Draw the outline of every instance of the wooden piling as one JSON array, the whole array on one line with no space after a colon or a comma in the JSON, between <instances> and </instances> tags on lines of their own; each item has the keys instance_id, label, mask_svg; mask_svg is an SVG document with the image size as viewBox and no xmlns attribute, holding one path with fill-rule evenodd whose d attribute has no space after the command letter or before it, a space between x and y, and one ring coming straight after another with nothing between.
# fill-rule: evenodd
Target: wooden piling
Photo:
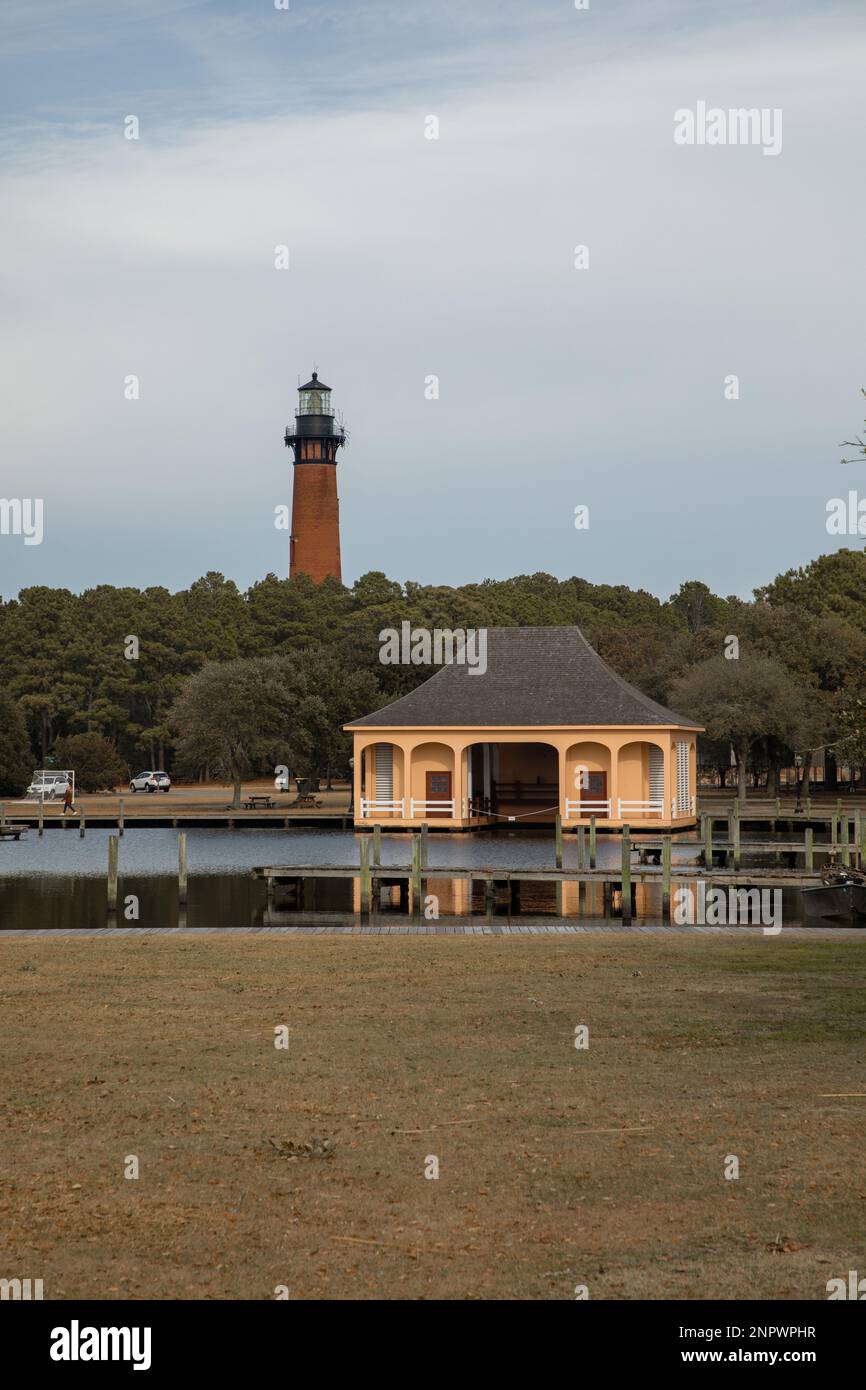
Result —
<instances>
[{"instance_id":1,"label":"wooden piling","mask_svg":"<svg viewBox=\"0 0 866 1390\"><path fill-rule=\"evenodd\" d=\"M594 815L590 815L589 820L589 868L596 868L596 852L597 848L596 835L596 819Z\"/></svg>"},{"instance_id":2,"label":"wooden piling","mask_svg":"<svg viewBox=\"0 0 866 1390\"><path fill-rule=\"evenodd\" d=\"M862 867L861 856L861 813L859 809L856 809L853 817L852 840L852 864L856 867Z\"/></svg>"},{"instance_id":3,"label":"wooden piling","mask_svg":"<svg viewBox=\"0 0 866 1390\"><path fill-rule=\"evenodd\" d=\"M741 863L741 844L740 835L741 825L739 815L735 815L732 820L733 840L733 866L735 870L739 870Z\"/></svg>"},{"instance_id":4,"label":"wooden piling","mask_svg":"<svg viewBox=\"0 0 866 1390\"><path fill-rule=\"evenodd\" d=\"M373 837L373 864L377 866L381 866L381 825L375 824L372 831Z\"/></svg>"},{"instance_id":5,"label":"wooden piling","mask_svg":"<svg viewBox=\"0 0 866 1390\"><path fill-rule=\"evenodd\" d=\"M563 865L563 843L562 820L560 812L558 810L555 818L555 845L556 869L562 869Z\"/></svg>"},{"instance_id":6,"label":"wooden piling","mask_svg":"<svg viewBox=\"0 0 866 1390\"><path fill-rule=\"evenodd\" d=\"M5 807L5 803L0 803L0 826L5 826L6 822Z\"/></svg>"},{"instance_id":7,"label":"wooden piling","mask_svg":"<svg viewBox=\"0 0 866 1390\"><path fill-rule=\"evenodd\" d=\"M86 829L85 820L85 812L82 804L79 815L79 834L80 838L84 838Z\"/></svg>"},{"instance_id":8,"label":"wooden piling","mask_svg":"<svg viewBox=\"0 0 866 1390\"><path fill-rule=\"evenodd\" d=\"M39 802L38 821L38 836L41 838L44 832L44 797L40 796Z\"/></svg>"},{"instance_id":9,"label":"wooden piling","mask_svg":"<svg viewBox=\"0 0 866 1390\"><path fill-rule=\"evenodd\" d=\"M710 869L713 867L713 820L712 815L708 815L703 818L704 822L704 866Z\"/></svg>"},{"instance_id":10,"label":"wooden piling","mask_svg":"<svg viewBox=\"0 0 866 1390\"><path fill-rule=\"evenodd\" d=\"M496 893L495 884L493 880L489 878L485 880L485 917L488 921L492 919L496 904Z\"/></svg>"},{"instance_id":11,"label":"wooden piling","mask_svg":"<svg viewBox=\"0 0 866 1390\"><path fill-rule=\"evenodd\" d=\"M808 872L813 871L814 865L814 829L810 826L805 829L804 869Z\"/></svg>"},{"instance_id":12,"label":"wooden piling","mask_svg":"<svg viewBox=\"0 0 866 1390\"><path fill-rule=\"evenodd\" d=\"M844 866L850 866L849 827L849 818L846 812L840 819L840 833L841 855L841 861Z\"/></svg>"},{"instance_id":13,"label":"wooden piling","mask_svg":"<svg viewBox=\"0 0 866 1390\"><path fill-rule=\"evenodd\" d=\"M118 836L121 837L124 835L124 798L120 797L118 805Z\"/></svg>"},{"instance_id":14,"label":"wooden piling","mask_svg":"<svg viewBox=\"0 0 866 1390\"><path fill-rule=\"evenodd\" d=\"M622 859L621 876L622 880L621 911L623 923L630 925L632 918L631 883L631 847L629 825L624 825L622 829Z\"/></svg>"},{"instance_id":15,"label":"wooden piling","mask_svg":"<svg viewBox=\"0 0 866 1390\"><path fill-rule=\"evenodd\" d=\"M838 825L836 813L834 811L831 816L831 822L830 826L831 832L831 854L834 859L836 856L838 845Z\"/></svg>"},{"instance_id":16,"label":"wooden piling","mask_svg":"<svg viewBox=\"0 0 866 1390\"><path fill-rule=\"evenodd\" d=\"M187 901L188 880L187 861L187 839L186 832L182 831L178 833L178 903L184 905Z\"/></svg>"},{"instance_id":17,"label":"wooden piling","mask_svg":"<svg viewBox=\"0 0 866 1390\"><path fill-rule=\"evenodd\" d=\"M361 834L359 844L360 880L360 906L362 915L367 915L371 912L372 892L372 882L370 866L370 840L368 835Z\"/></svg>"},{"instance_id":18,"label":"wooden piling","mask_svg":"<svg viewBox=\"0 0 866 1390\"><path fill-rule=\"evenodd\" d=\"M612 885L610 880L605 879L602 884L603 917L608 918L612 916Z\"/></svg>"},{"instance_id":19,"label":"wooden piling","mask_svg":"<svg viewBox=\"0 0 866 1390\"><path fill-rule=\"evenodd\" d=\"M117 910L118 872L118 835L109 835L108 842L108 868L107 891L107 910L110 915L115 915Z\"/></svg>"},{"instance_id":20,"label":"wooden piling","mask_svg":"<svg viewBox=\"0 0 866 1390\"><path fill-rule=\"evenodd\" d=\"M421 826L420 831L420 842L421 864L422 868L428 868L429 842L429 829L428 825L425 821Z\"/></svg>"},{"instance_id":21,"label":"wooden piling","mask_svg":"<svg viewBox=\"0 0 866 1390\"><path fill-rule=\"evenodd\" d=\"M422 882L421 874L422 866L422 850L420 834L412 834L412 884L413 906L416 916L420 911L421 904Z\"/></svg>"},{"instance_id":22,"label":"wooden piling","mask_svg":"<svg viewBox=\"0 0 866 1390\"><path fill-rule=\"evenodd\" d=\"M670 921L671 895L671 872L672 850L672 835L664 835L662 839L662 917L664 921Z\"/></svg>"},{"instance_id":23,"label":"wooden piling","mask_svg":"<svg viewBox=\"0 0 866 1390\"><path fill-rule=\"evenodd\" d=\"M586 861L586 834L585 827L581 825L577 827L577 862L579 870L585 870L587 866Z\"/></svg>"}]
</instances>

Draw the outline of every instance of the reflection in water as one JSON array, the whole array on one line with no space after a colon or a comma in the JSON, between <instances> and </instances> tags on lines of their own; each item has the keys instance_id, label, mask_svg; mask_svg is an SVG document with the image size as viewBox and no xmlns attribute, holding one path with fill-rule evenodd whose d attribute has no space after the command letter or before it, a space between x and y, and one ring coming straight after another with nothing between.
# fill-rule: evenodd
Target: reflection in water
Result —
<instances>
[{"instance_id":1,"label":"reflection in water","mask_svg":"<svg viewBox=\"0 0 866 1390\"><path fill-rule=\"evenodd\" d=\"M276 884L269 900L266 881L241 873L190 875L187 907L178 907L177 878L172 875L121 876L115 926L218 928L349 925L361 921L359 878L298 879ZM374 919L391 924L412 919L414 909L420 922L540 922L558 918L592 921L619 920L619 894L614 890L610 904L605 904L602 884L498 881L490 885L474 880L471 903L466 879L430 876L424 880L422 901L414 905L408 880L387 879L374 886ZM105 880L98 877L24 875L0 881L0 929L92 929L108 925ZM647 924L661 924L661 886L637 883L634 888L634 921ZM796 890L784 891L784 923L800 920L800 899Z\"/></svg>"},{"instance_id":2,"label":"reflection in water","mask_svg":"<svg viewBox=\"0 0 866 1390\"><path fill-rule=\"evenodd\" d=\"M266 900L265 885L245 873L190 877L185 924L181 916L176 876L119 877L118 908L113 926L175 927L183 924L192 927L247 927L261 923ZM91 929L108 925L106 882L93 877L37 876L0 880L0 929Z\"/></svg>"}]
</instances>

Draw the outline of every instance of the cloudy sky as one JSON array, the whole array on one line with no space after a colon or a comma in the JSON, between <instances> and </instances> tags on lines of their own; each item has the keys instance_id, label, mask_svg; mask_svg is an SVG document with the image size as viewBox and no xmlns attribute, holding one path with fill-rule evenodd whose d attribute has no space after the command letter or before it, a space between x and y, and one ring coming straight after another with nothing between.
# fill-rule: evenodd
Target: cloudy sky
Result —
<instances>
[{"instance_id":1,"label":"cloudy sky","mask_svg":"<svg viewBox=\"0 0 866 1390\"><path fill-rule=\"evenodd\" d=\"M866 377L863 138L866 127L866 11L860 1L591 0L588 11L562 0L292 0L288 12L268 0L5 0L1 10L0 337L4 399L0 497L44 499L44 543L0 535L0 594L41 582L80 589L99 583L182 586L212 568L246 585L267 572L287 573L287 534L273 527L274 508L290 499L291 459L281 440L299 382L317 365L352 436L339 466L345 580L377 568L396 578L450 584L540 570L671 593L688 578L743 596L778 572L857 539L826 534L827 499L866 485L866 466L842 468L840 442L862 431ZM782 110L782 153L767 157L760 146L676 145L674 111L708 107ZM274 268L277 245L289 246L290 269ZM576 506L589 506L589 529L574 529ZM140 378L140 399L124 399L127 376ZM589 247L589 269L575 269L575 246ZM739 400L724 398L728 376L739 377ZM126 117L138 117L139 139L124 138ZM439 377L439 400L425 399L428 376Z\"/></svg>"}]
</instances>

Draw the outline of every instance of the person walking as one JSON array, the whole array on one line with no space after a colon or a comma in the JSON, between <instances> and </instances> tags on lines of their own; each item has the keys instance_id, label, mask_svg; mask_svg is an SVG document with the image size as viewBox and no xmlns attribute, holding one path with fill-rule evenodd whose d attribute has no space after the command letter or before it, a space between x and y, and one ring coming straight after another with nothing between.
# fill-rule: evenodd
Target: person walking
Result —
<instances>
[{"instance_id":1,"label":"person walking","mask_svg":"<svg viewBox=\"0 0 866 1390\"><path fill-rule=\"evenodd\" d=\"M68 813L74 813L75 809L73 802L71 783L67 783L66 789L64 794L63 809L62 815L64 816Z\"/></svg>"}]
</instances>

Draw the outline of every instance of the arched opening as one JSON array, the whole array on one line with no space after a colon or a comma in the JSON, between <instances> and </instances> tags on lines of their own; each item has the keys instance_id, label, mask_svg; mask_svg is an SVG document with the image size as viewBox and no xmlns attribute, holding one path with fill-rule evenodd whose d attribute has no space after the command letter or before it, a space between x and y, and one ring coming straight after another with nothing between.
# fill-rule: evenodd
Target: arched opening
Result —
<instances>
[{"instance_id":1,"label":"arched opening","mask_svg":"<svg viewBox=\"0 0 866 1390\"><path fill-rule=\"evenodd\" d=\"M633 819L663 818L665 806L665 751L662 746L647 740L634 740L624 745L619 751L617 763L617 805L613 810L618 819L628 822Z\"/></svg>"},{"instance_id":2,"label":"arched opening","mask_svg":"<svg viewBox=\"0 0 866 1390\"><path fill-rule=\"evenodd\" d=\"M611 751L607 746L595 741L583 741L569 747L566 753L566 785L564 791L564 810L566 819L591 816L611 817Z\"/></svg>"},{"instance_id":3,"label":"arched opening","mask_svg":"<svg viewBox=\"0 0 866 1390\"><path fill-rule=\"evenodd\" d=\"M559 808L559 756L556 748L548 743L526 741L522 742L487 742L470 744L466 750L466 775L468 800L471 817L498 823L512 819L530 823L534 820L552 822Z\"/></svg>"},{"instance_id":4,"label":"arched opening","mask_svg":"<svg viewBox=\"0 0 866 1390\"><path fill-rule=\"evenodd\" d=\"M361 791L360 814L362 820L401 818L405 815L405 783L403 750L389 741L367 745L362 751Z\"/></svg>"},{"instance_id":5,"label":"arched opening","mask_svg":"<svg viewBox=\"0 0 866 1390\"><path fill-rule=\"evenodd\" d=\"M435 742L426 742L412 749L409 782L409 799L406 812L410 818L455 817L458 811L455 793L455 751L447 745Z\"/></svg>"}]
</instances>

